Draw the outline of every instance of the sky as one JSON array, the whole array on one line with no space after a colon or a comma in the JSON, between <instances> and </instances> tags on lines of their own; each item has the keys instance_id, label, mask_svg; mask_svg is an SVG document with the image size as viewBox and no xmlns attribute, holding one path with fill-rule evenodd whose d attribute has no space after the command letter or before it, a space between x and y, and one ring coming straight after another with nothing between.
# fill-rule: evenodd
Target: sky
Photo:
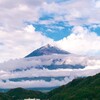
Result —
<instances>
[{"instance_id":1,"label":"sky","mask_svg":"<svg viewBox=\"0 0 100 100\"><path fill-rule=\"evenodd\" d=\"M68 51L72 53L83 55L100 55L100 0L0 0L0 62L2 62L6 61L10 59L22 58L34 50L40 47L49 43L55 45L64 50Z\"/></svg>"}]
</instances>

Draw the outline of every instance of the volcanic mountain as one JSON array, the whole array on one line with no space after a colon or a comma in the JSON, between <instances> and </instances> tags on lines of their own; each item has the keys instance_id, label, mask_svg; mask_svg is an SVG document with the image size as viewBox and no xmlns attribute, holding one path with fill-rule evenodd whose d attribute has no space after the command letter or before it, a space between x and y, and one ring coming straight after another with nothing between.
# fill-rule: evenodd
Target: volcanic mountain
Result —
<instances>
[{"instance_id":1,"label":"volcanic mountain","mask_svg":"<svg viewBox=\"0 0 100 100\"><path fill-rule=\"evenodd\" d=\"M46 90L54 88L65 84L78 77L84 77L94 75L100 72L100 58L94 57L83 56L74 54L71 53L60 49L57 47L49 45L46 45L34 51L23 58L19 59L11 60L0 64L0 88L3 89L17 88L18 87L35 89L42 90Z\"/></svg>"},{"instance_id":2,"label":"volcanic mountain","mask_svg":"<svg viewBox=\"0 0 100 100\"><path fill-rule=\"evenodd\" d=\"M47 45L40 48L34 51L25 57L27 58L27 57L40 56L45 55L58 54L71 54L69 52L62 50L54 46L52 46L49 44L47 44Z\"/></svg>"}]
</instances>

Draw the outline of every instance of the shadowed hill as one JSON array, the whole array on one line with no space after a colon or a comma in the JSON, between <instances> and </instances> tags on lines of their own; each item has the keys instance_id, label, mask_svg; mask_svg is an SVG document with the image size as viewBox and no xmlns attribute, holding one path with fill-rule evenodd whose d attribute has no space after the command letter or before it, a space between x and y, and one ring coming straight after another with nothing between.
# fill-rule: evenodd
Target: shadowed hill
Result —
<instances>
[{"instance_id":1,"label":"shadowed hill","mask_svg":"<svg viewBox=\"0 0 100 100\"><path fill-rule=\"evenodd\" d=\"M28 90L21 88L14 88L16 89L12 89L6 93L8 95L12 97L12 100L23 100L25 98L41 98L39 99L45 98L45 94L41 92L37 91Z\"/></svg>"}]
</instances>

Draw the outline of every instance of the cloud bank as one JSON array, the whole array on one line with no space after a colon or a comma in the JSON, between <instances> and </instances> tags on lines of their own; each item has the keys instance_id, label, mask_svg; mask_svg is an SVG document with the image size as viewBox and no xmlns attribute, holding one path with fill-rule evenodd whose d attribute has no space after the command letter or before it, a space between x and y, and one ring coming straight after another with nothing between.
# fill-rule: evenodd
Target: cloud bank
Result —
<instances>
[{"instance_id":1,"label":"cloud bank","mask_svg":"<svg viewBox=\"0 0 100 100\"><path fill-rule=\"evenodd\" d=\"M5 74L4 76L2 81L1 79L0 82L0 88L6 88L4 89L9 88L14 88L18 87L29 88L34 88L38 87L36 88L43 87L41 88L46 87L51 87L60 86L66 84L74 79L78 77L89 76L95 75L96 74L100 72L100 67L99 69L83 70L71 70L73 71L69 70L71 71L63 70L57 70L51 71L51 75L50 72L46 70L40 70L42 71L36 70L35 70L38 75L38 73L38 71L40 76L42 75L45 74L44 77L46 74L46 77L53 77L51 76L56 77L58 77L63 75L64 76L66 77L62 80L57 80L52 78L52 80L48 82L49 81L41 80L23 80L15 82L14 81L10 81L9 79L10 78L16 78L16 79L20 77L31 77L31 78L35 76L30 75L32 74L24 73L25 72L18 73L18 77L16 73L12 73L14 74L13 76L15 77L10 77L12 76L11 72L10 75L7 74L8 78L9 77L8 80L7 78L5 82L3 81L4 79L5 81ZM49 72L49 73L46 73L46 71ZM60 73L59 75L57 74ZM32 72L31 70L30 72ZM0 73L1 75L1 71ZM38 77L40 77L38 76L36 76Z\"/></svg>"}]
</instances>

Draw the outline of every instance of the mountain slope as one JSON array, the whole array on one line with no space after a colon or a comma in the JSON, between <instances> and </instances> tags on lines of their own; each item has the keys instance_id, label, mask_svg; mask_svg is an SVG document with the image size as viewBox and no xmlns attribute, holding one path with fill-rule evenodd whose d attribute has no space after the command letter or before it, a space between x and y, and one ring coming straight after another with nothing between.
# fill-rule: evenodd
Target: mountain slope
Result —
<instances>
[{"instance_id":1,"label":"mountain slope","mask_svg":"<svg viewBox=\"0 0 100 100\"><path fill-rule=\"evenodd\" d=\"M47 45L40 48L34 51L25 57L27 58L27 57L40 56L44 55L57 54L71 54L69 52L62 50L54 46L52 46L48 44Z\"/></svg>"},{"instance_id":2,"label":"mountain slope","mask_svg":"<svg viewBox=\"0 0 100 100\"><path fill-rule=\"evenodd\" d=\"M100 73L98 74L97 75L85 78L81 78L75 79L71 82L66 85L64 85L56 89L55 89L48 93L48 98L51 98L48 100L100 100Z\"/></svg>"}]
</instances>

